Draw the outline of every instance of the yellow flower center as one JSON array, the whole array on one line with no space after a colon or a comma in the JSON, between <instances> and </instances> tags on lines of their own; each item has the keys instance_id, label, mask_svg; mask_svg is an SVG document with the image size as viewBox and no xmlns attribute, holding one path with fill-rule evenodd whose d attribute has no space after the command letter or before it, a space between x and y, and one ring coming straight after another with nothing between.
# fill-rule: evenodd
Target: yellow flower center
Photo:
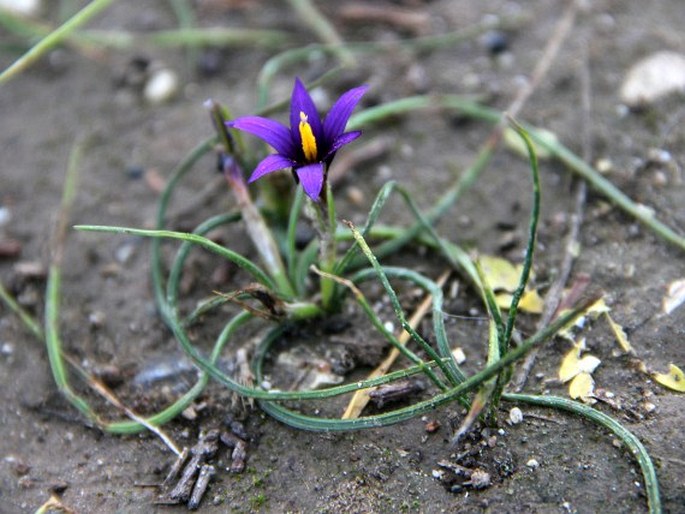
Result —
<instances>
[{"instance_id":1,"label":"yellow flower center","mask_svg":"<svg viewBox=\"0 0 685 514\"><path fill-rule=\"evenodd\" d=\"M299 132L301 137L303 153L306 159L311 162L315 161L317 156L317 149L316 140L312 130L312 128L308 121L308 116L301 110L300 115Z\"/></svg>"}]
</instances>

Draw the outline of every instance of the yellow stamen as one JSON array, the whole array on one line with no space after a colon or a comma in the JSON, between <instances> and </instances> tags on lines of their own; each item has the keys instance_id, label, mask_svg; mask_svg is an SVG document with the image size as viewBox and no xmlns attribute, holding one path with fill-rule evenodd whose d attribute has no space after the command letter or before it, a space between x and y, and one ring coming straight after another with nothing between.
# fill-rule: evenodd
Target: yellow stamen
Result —
<instances>
[{"instance_id":1,"label":"yellow stamen","mask_svg":"<svg viewBox=\"0 0 685 514\"><path fill-rule=\"evenodd\" d=\"M317 149L316 140L311 126L308 122L308 116L301 110L300 115L299 132L301 137L303 153L308 162L315 161L317 156Z\"/></svg>"}]
</instances>

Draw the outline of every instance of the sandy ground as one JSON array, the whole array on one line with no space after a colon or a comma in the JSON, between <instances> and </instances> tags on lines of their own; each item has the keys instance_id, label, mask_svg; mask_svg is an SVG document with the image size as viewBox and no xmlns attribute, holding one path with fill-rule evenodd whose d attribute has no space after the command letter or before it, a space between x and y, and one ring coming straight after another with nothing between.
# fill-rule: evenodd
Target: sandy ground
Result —
<instances>
[{"instance_id":1,"label":"sandy ground","mask_svg":"<svg viewBox=\"0 0 685 514\"><path fill-rule=\"evenodd\" d=\"M86 54L70 48L58 50L0 89L1 204L12 216L0 229L0 238L19 240L22 254L0 259L0 279L35 316L43 316L44 279L28 277L16 265L35 262L45 267L69 153L75 141L87 141L71 222L151 227L156 206L155 174L164 179L189 150L212 133L202 101L212 97L247 115L256 102L254 86L262 64L277 51L248 47L199 51L203 72L182 51L151 46ZM201 506L203 512L638 512L647 510L638 464L611 434L567 414L524 407L524 423L476 432L456 451L448 443L464 412L455 404L401 425L353 433L325 434L298 431L278 423L255 408L244 420L249 442L247 469L243 474L229 474L230 454L223 448L214 461L218 471ZM584 138L590 140L591 160L609 162L607 178L676 229L684 226L682 165L685 160L682 97L671 96L636 114L622 107L618 91L628 69L647 54L664 49L685 52L681 0L649 2L597 1L582 10L548 73L519 117L555 132L566 145L580 154ZM160 483L174 458L160 440L149 435L118 438L89 427L57 394L43 347L4 306L0 310L0 425L0 512L33 512L58 488L64 504L77 512L172 512L185 507L156 505L154 483ZM418 33L435 34L473 25L491 14L511 21L500 56L491 55L493 41L479 37L419 55L399 50L364 56L357 71L347 72L322 89L331 96L363 81L371 85L365 106L423 92L477 94L488 104L504 110L530 75L563 12L563 2L453 2L437 0L403 2L421 16L419 25L345 20L343 7L324 7L345 40L391 41ZM156 314L149 279L148 241L106 235L69 232L64 268L61 320L65 350L91 369L111 368L125 380L115 391L141 412L164 403L174 391L129 385L134 376L166 359L183 363L181 351ZM685 308L663 316L660 303L669 283L683 276L682 251L666 244L591 190L585 205L579 252L570 280L587 274L594 289L605 291L615 320L624 326L638 355L654 369L685 363L682 340ZM445 113L423 112L368 130L364 138L389 138L387 155L358 165L338 187L340 217L360 221L381 185L392 177L413 190L420 206L429 207L453 179L453 170L466 168L487 136L490 127ZM683 396L658 386L619 353L607 324L598 321L585 330L588 349L603 361L593 375L598 387L612 393L615 405L597 404L641 438L655 461L666 511L685 512ZM505 150L498 153L482 177L439 226L440 233L467 247L519 260L524 245L530 199L527 163ZM543 206L536 264L537 282L545 290L558 272L573 211L574 179L561 163L543 162ZM317 41L304 24L281 3L248 0L243 2L199 2L200 24L285 30L296 47ZM206 157L182 185L173 208L175 228L187 228L233 205L228 193L207 194L206 185L216 179L214 158ZM464 283L447 305L449 337L464 346L469 373L481 368L485 358L483 311ZM121 1L91 23L91 27L145 32L174 27L176 22L168 3ZM232 408L230 394L214 384L200 398L205 405L194 419L180 419L164 427L179 445L193 446L200 432L221 425ZM132 61L142 58L170 67L181 79L177 96L163 105L149 105L131 83ZM432 475L439 461L469 452L468 465L488 470L493 480L487 489L451 492ZM567 343L558 340L544 346L526 390L566 395L566 388L554 380ZM272 99L287 97L295 74L312 80L333 65L322 56L280 72L273 83ZM214 273L218 262L198 253L187 288L189 298L200 297L223 285ZM391 260L437 278L446 264L412 247ZM592 110L587 124L581 114L582 73L588 74ZM385 215L386 222L409 223L409 214L398 200ZM342 337L372 340L379 337L357 322ZM251 252L239 227L224 235L239 251ZM9 45L0 57L3 68L16 57ZM526 317L520 328L533 331L535 317ZM654 148L668 153L671 159L654 159ZM425 431L429 421L441 423L438 432ZM409 311L417 300L406 291Z\"/></svg>"}]
</instances>

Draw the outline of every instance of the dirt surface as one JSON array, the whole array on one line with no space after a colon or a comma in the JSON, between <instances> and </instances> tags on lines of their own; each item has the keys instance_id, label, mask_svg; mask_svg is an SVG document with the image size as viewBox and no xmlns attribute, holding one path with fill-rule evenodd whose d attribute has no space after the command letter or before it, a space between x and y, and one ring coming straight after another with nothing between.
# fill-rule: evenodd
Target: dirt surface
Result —
<instances>
[{"instance_id":1,"label":"dirt surface","mask_svg":"<svg viewBox=\"0 0 685 514\"><path fill-rule=\"evenodd\" d=\"M635 460L608 432L570 415L522 406L524 423L477 430L457 450L448 444L464 413L456 404L412 421L386 428L350 433L322 434L294 430L253 409L244 420L249 443L247 469L241 474L229 474L230 453L221 448L214 462L218 471L200 508L208 512L645 512L644 484ZM22 255L0 259L0 279L34 315L43 316L44 279L24 276L18 263L48 264L48 242L54 228L69 151L76 140L87 140L72 223L151 227L159 194L151 186L156 172L164 179L189 150L212 133L203 101L211 97L231 107L236 114L249 114L255 103L255 82L261 66L274 51L245 48L199 51L203 72L182 51L149 47L84 54L69 48L57 51L0 89L1 204L12 216L0 229L0 238L20 241ZM681 169L685 160L682 97L672 96L637 114L622 109L617 92L628 68L647 54L664 49L685 52L682 0L594 2L581 12L547 76L519 116L554 131L569 148L581 153L583 136L591 140L592 160L610 160L609 179L676 229L685 226ZM4 306L0 310L0 424L0 512L33 512L58 488L64 504L78 512L181 512L186 507L155 505L156 489L174 459L169 450L151 434L118 438L88 427L56 391L43 347ZM403 3L426 17L418 27L344 20L342 7L324 6L345 40L391 41L418 32L436 34L472 25L493 14L512 21L501 55L491 55L493 41L478 37L418 56L400 50L363 56L359 67L322 88L332 96L363 81L371 86L365 106L423 92L474 94L499 109L505 109L537 63L564 10L563 2L461 2L412 0ZM183 354L156 314L149 279L148 241L107 235L70 232L64 266L61 324L65 350L90 370L114 369L124 380L114 391L140 412L165 404L189 373L176 375L168 386L131 385L135 376L164 362L183 363ZM625 327L638 354L649 366L664 372L670 362L685 365L685 307L662 315L661 300L669 283L683 276L682 255L590 190L572 278L588 274L593 289L606 291L614 319ZM423 112L368 130L364 138L389 137L391 149L385 157L358 165L338 187L340 217L360 221L380 186L391 177L412 190L419 205L429 207L453 179L453 171L470 165L490 128L449 114ZM685 512L683 396L656 385L619 352L609 327L599 320L584 331L589 350L603 361L594 374L598 387L611 392L618 409L604 403L597 404L641 438L656 463L665 511ZM440 233L465 246L517 260L522 256L530 202L528 164L504 149L439 227ZM543 163L543 206L536 262L537 284L547 287L557 274L573 209L573 180L562 164ZM304 24L282 3L250 1L198 2L200 24L286 30L296 46L317 41ZM171 211L176 228L188 229L207 217L231 208L232 200L220 181L215 196L202 191L216 176L214 158L205 157L181 187ZM463 282L457 295L446 302L450 340L464 347L468 373L484 366L486 327L473 293ZM121 0L91 23L94 28L144 31L173 28L177 24L167 1L139 2ZM225 389L213 384L204 393L195 419L178 419L164 428L180 446L193 446L200 431L220 426L234 407ZM134 86L121 83L136 58L165 64L181 77L179 95L163 105L148 105ZM461 452L463 465L490 473L490 487L452 492L433 476L440 460L455 460ZM553 380L568 343L556 340L544 346L526 390L566 395L566 387ZM213 259L198 253L192 265L197 275L186 284L189 302L227 286ZM330 68L333 61L315 58L276 76L271 99L287 97L295 74L308 81ZM446 265L412 247L391 260L437 278ZM590 72L591 124L584 124L581 106L582 70ZM359 322L337 335L341 338L376 341L380 338ZM410 223L408 211L397 200L383 218L394 223ZM238 228L221 235L238 250L251 254L243 233ZM648 157L654 148L670 152L671 161L655 162ZM532 333L536 318L523 317L520 329ZM8 50L0 55L3 69L17 56ZM404 290L408 311L418 299ZM436 433L425 430L432 420L441 424ZM314 328L303 339L318 343ZM342 409L343 400L325 409Z\"/></svg>"}]
</instances>

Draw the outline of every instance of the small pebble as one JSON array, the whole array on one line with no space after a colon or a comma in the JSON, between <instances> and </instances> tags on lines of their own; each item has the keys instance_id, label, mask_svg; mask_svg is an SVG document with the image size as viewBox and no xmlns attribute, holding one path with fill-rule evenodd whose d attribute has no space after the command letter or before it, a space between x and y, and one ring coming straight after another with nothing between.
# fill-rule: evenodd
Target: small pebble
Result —
<instances>
[{"instance_id":1,"label":"small pebble","mask_svg":"<svg viewBox=\"0 0 685 514\"><path fill-rule=\"evenodd\" d=\"M347 198L354 206L359 207L363 205L365 200L365 196L362 190L355 186L348 186L345 191Z\"/></svg>"},{"instance_id":2,"label":"small pebble","mask_svg":"<svg viewBox=\"0 0 685 514\"><path fill-rule=\"evenodd\" d=\"M12 343L8 342L3 342L0 346L0 353L4 356L10 356L13 354L14 350L14 346Z\"/></svg>"},{"instance_id":3,"label":"small pebble","mask_svg":"<svg viewBox=\"0 0 685 514\"><path fill-rule=\"evenodd\" d=\"M41 14L42 8L42 0L0 0L0 8L8 10L20 15L30 17L37 17Z\"/></svg>"},{"instance_id":4,"label":"small pebble","mask_svg":"<svg viewBox=\"0 0 685 514\"><path fill-rule=\"evenodd\" d=\"M426 424L424 428L427 433L435 433L441 427L441 423L439 421L435 420L431 420L426 423Z\"/></svg>"},{"instance_id":5,"label":"small pebble","mask_svg":"<svg viewBox=\"0 0 685 514\"><path fill-rule=\"evenodd\" d=\"M537 469L540 465L538 461L536 459L532 458L526 462L526 466L532 469Z\"/></svg>"},{"instance_id":6,"label":"small pebble","mask_svg":"<svg viewBox=\"0 0 685 514\"><path fill-rule=\"evenodd\" d=\"M143 177L145 170L142 166L133 165L128 167L125 172L128 178L133 180L137 180Z\"/></svg>"},{"instance_id":7,"label":"small pebble","mask_svg":"<svg viewBox=\"0 0 685 514\"><path fill-rule=\"evenodd\" d=\"M660 51L644 58L630 68L620 88L620 97L622 102L632 108L638 108L651 104L664 97L677 92L685 92L685 55L669 51Z\"/></svg>"},{"instance_id":8,"label":"small pebble","mask_svg":"<svg viewBox=\"0 0 685 514\"><path fill-rule=\"evenodd\" d=\"M2 206L1 208L0 206L0 226L4 226L8 224L11 220L11 211L6 207Z\"/></svg>"},{"instance_id":9,"label":"small pebble","mask_svg":"<svg viewBox=\"0 0 685 514\"><path fill-rule=\"evenodd\" d=\"M461 365L462 364L466 361L466 357L464 352L462 348L460 347L456 347L452 352L452 354L457 364Z\"/></svg>"},{"instance_id":10,"label":"small pebble","mask_svg":"<svg viewBox=\"0 0 685 514\"><path fill-rule=\"evenodd\" d=\"M653 180L654 185L658 187L662 187L667 186L669 181L668 178L667 174L661 170L659 170L654 173Z\"/></svg>"},{"instance_id":11,"label":"small pebble","mask_svg":"<svg viewBox=\"0 0 685 514\"><path fill-rule=\"evenodd\" d=\"M516 407L514 407L510 410L509 415L509 420L508 420L511 425L515 425L520 424L523 420L523 414L520 408Z\"/></svg>"},{"instance_id":12,"label":"small pebble","mask_svg":"<svg viewBox=\"0 0 685 514\"><path fill-rule=\"evenodd\" d=\"M30 279L41 279L47 277L47 271L45 267L41 262L37 261L22 261L14 264L14 272L18 275L23 278Z\"/></svg>"},{"instance_id":13,"label":"small pebble","mask_svg":"<svg viewBox=\"0 0 685 514\"><path fill-rule=\"evenodd\" d=\"M88 321L89 325L93 328L101 328L106 320L106 314L102 311L97 310L92 312L88 316Z\"/></svg>"},{"instance_id":14,"label":"small pebble","mask_svg":"<svg viewBox=\"0 0 685 514\"><path fill-rule=\"evenodd\" d=\"M601 158L596 161L595 166L598 171L603 174L607 174L613 170L613 164L611 160L607 158Z\"/></svg>"},{"instance_id":15,"label":"small pebble","mask_svg":"<svg viewBox=\"0 0 685 514\"><path fill-rule=\"evenodd\" d=\"M507 35L501 31L491 30L482 35L480 40L481 44L487 49L490 54L494 56L502 53L508 50L509 43Z\"/></svg>"},{"instance_id":16,"label":"small pebble","mask_svg":"<svg viewBox=\"0 0 685 514\"><path fill-rule=\"evenodd\" d=\"M485 489L491 485L491 478L490 474L485 471L481 469L475 469L472 473L470 479L470 485L475 489Z\"/></svg>"},{"instance_id":17,"label":"small pebble","mask_svg":"<svg viewBox=\"0 0 685 514\"><path fill-rule=\"evenodd\" d=\"M393 322L389 321L388 321L384 323L384 327L388 332L392 333L395 331L395 327Z\"/></svg>"},{"instance_id":18,"label":"small pebble","mask_svg":"<svg viewBox=\"0 0 685 514\"><path fill-rule=\"evenodd\" d=\"M143 93L145 100L154 105L158 105L166 102L170 100L177 94L179 86L179 79L175 72L167 68L163 68L151 73L151 74L145 85Z\"/></svg>"},{"instance_id":19,"label":"small pebble","mask_svg":"<svg viewBox=\"0 0 685 514\"><path fill-rule=\"evenodd\" d=\"M651 413L655 411L657 407L656 406L654 403L650 402L645 402L642 404L642 408L648 413Z\"/></svg>"},{"instance_id":20,"label":"small pebble","mask_svg":"<svg viewBox=\"0 0 685 514\"><path fill-rule=\"evenodd\" d=\"M121 264L125 264L129 262L135 253L136 248L138 243L137 239L128 239L118 246L115 251L115 258L117 262Z\"/></svg>"},{"instance_id":21,"label":"small pebble","mask_svg":"<svg viewBox=\"0 0 685 514\"><path fill-rule=\"evenodd\" d=\"M663 149L657 148L650 148L648 151L648 157L649 161L659 164L666 164L670 163L673 159L672 154L668 151Z\"/></svg>"}]
</instances>

